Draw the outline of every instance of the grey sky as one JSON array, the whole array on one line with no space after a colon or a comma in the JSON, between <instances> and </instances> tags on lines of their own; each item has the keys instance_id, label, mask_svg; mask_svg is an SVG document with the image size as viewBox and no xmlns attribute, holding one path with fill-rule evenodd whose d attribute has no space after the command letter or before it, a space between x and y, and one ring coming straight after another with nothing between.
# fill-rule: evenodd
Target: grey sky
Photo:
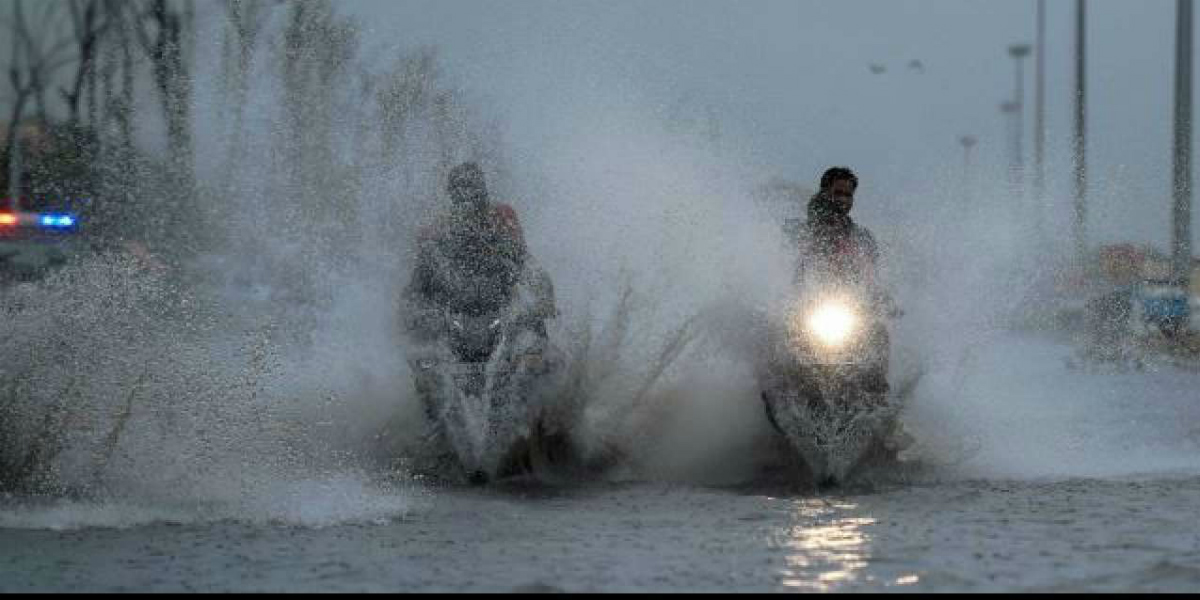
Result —
<instances>
[{"instance_id":1,"label":"grey sky","mask_svg":"<svg viewBox=\"0 0 1200 600\"><path fill-rule=\"evenodd\" d=\"M722 126L722 150L732 159L750 162L768 173L811 182L827 164L850 164L863 175L864 212L874 203L903 203L914 197L959 187L963 153L956 139L966 132L980 137L975 159L979 201L996 201L1009 150L1006 126L998 107L1014 90L1014 64L1005 52L1009 43L1034 41L1034 0L342 0L337 8L361 21L368 48L376 53L436 44L452 81L483 101L487 111L503 119L518 160L576 122L621 105L660 115L676 111L714 111ZM1089 0L1089 167L1092 178L1090 228L1097 239L1148 241L1164 246L1169 238L1174 19L1174 0ZM1048 180L1056 222L1066 236L1071 192L1070 155L1074 1L1049 0L1047 46ZM1032 160L1033 61L1027 62L1026 158ZM923 75L906 68L912 58L924 62ZM868 63L886 64L887 73L871 74ZM12 0L0 0L7 15Z\"/></svg>"},{"instance_id":2,"label":"grey sky","mask_svg":"<svg viewBox=\"0 0 1200 600\"><path fill-rule=\"evenodd\" d=\"M339 8L364 20L370 44L438 45L455 82L485 99L506 119L513 144L535 146L548 127L563 127L562 121L547 117L547 107L579 103L579 119L614 96L639 99L651 108L682 102L712 107L720 117L726 148L782 176L811 181L829 163L850 164L864 176L864 201L884 202L958 185L963 159L957 136L968 132L980 137L976 166L992 165L986 178L998 184L1010 148L999 104L1014 92L1014 64L1005 51L1009 43L1035 41L1035 0L640 0L345 0ZM1097 238L1168 242L1172 86L1175 2L1168 0L1089 0L1089 167L1093 177L1091 226ZM1057 204L1055 220L1065 226L1071 192L1069 141L1072 119L1074 1L1052 0L1048 3L1047 86L1048 184ZM1032 161L1033 61L1028 59L1025 151ZM906 68L910 58L924 62L924 75ZM873 62L887 65L888 72L873 76L867 65Z\"/></svg>"}]
</instances>

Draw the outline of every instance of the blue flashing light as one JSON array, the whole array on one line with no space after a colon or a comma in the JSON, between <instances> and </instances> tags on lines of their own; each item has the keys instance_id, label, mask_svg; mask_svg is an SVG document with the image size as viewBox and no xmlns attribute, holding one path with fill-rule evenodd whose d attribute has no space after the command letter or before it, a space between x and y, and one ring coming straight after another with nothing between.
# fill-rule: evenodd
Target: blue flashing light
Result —
<instances>
[{"instance_id":1,"label":"blue flashing light","mask_svg":"<svg viewBox=\"0 0 1200 600\"><path fill-rule=\"evenodd\" d=\"M72 214L48 213L39 216L39 223L43 228L54 229L69 229L77 226L77 219Z\"/></svg>"}]
</instances>

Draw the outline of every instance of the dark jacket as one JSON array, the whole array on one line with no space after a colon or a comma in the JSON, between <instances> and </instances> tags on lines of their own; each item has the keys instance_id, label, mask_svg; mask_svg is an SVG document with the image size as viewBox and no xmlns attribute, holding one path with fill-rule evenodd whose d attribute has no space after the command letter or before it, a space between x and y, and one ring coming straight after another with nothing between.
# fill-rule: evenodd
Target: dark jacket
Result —
<instances>
[{"instance_id":1,"label":"dark jacket","mask_svg":"<svg viewBox=\"0 0 1200 600\"><path fill-rule=\"evenodd\" d=\"M520 224L515 211L506 204L488 205L485 214L455 213L447 214L419 233L417 260L408 292L412 299L427 307L445 308L469 314L487 314L497 312L509 303L513 288L523 270L527 252Z\"/></svg>"},{"instance_id":2,"label":"dark jacket","mask_svg":"<svg viewBox=\"0 0 1200 600\"><path fill-rule=\"evenodd\" d=\"M808 202L807 221L803 223L793 220L786 225L789 241L799 252L798 276L811 270L818 270L842 281L872 287L876 285L879 254L878 246L872 234L866 228L855 223L851 217L838 211L832 201L819 192Z\"/></svg>"}]
</instances>

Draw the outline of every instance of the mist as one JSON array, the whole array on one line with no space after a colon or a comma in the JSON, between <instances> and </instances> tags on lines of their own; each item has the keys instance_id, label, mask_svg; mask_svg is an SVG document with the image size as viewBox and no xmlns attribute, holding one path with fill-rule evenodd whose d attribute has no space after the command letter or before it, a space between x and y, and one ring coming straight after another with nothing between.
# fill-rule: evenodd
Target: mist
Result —
<instances>
[{"instance_id":1,"label":"mist","mask_svg":"<svg viewBox=\"0 0 1200 600\"><path fill-rule=\"evenodd\" d=\"M320 525L395 516L417 507L428 490L405 470L404 448L419 441L420 417L406 362L398 297L408 281L416 232L444 207L444 173L459 160L481 161L497 199L518 209L532 255L554 280L561 315L551 331L579 376L559 399L578 406L578 441L588 454L619 446L629 459L621 476L733 482L751 474L765 423L742 326L748 313L777 305L788 294L790 265L776 211L754 195L773 176L813 187L825 166L850 164L864 181L856 214L881 240L890 283L905 314L894 336L895 372L922 377L904 419L920 439L919 458L941 477L1112 475L1185 467L1194 446L1155 446L1152 432L1137 433L1138 453L1107 454L1123 417L1117 392L1099 414L1085 399L1096 393L1042 373L1058 410L1009 402L1009 388L968 382L963 371L1022 322L1066 262L1070 235L1038 236L1029 212L1008 202L1000 118L992 107L1010 83L1002 46L1023 33L1021 9L994 3L823 4L387 3L356 2L319 10L289 38L292 6L264 13L259 44L235 72L227 61L228 28L219 9L199 3L190 117L196 191L178 199L194 205L195 216L171 226L202 230L163 274L115 253L73 266L58 277L4 296L5 309L26 318L0 323L0 354L10 386L2 446L35 491L132 505L116 521L241 518ZM1149 151L1116 156L1114 140L1097 145L1096 237L1163 242L1166 172ZM1054 143L1046 230L1067 232L1068 191L1061 134ZM964 182L956 136L966 130L989 131L969 181ZM974 29L943 26L933 38L921 37L928 10L987 24ZM140 147L149 155L163 150L162 124L145 105ZM1162 193L1164 211L1128 211L1121 199ZM1148 148L1168 130L1155 119L1123 148ZM1064 132L1065 79L1058 77L1051 131ZM894 58L888 78L870 82L865 65L879 55ZM172 178L128 192L143 198L172 194ZM929 65L921 89L901 65L913 56ZM755 30L760 42L743 51L726 33ZM1103 436L1084 442L1081 424L1097 413ZM1099 28L1127 8L1098 2ZM966 37L990 58L948 50ZM1139 24L1152 30L1167 22L1147 7ZM161 230L159 248L171 247L171 230Z\"/></svg>"}]
</instances>

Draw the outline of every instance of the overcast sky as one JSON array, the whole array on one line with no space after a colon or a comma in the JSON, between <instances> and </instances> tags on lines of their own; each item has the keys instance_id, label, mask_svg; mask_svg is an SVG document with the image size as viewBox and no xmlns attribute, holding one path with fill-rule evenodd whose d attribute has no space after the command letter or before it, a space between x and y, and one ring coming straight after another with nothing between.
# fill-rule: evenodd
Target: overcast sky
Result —
<instances>
[{"instance_id":1,"label":"overcast sky","mask_svg":"<svg viewBox=\"0 0 1200 600\"><path fill-rule=\"evenodd\" d=\"M512 144L531 148L570 122L552 113L580 119L612 103L638 102L659 113L713 110L720 118L723 150L783 176L811 182L827 164L851 164L864 178L864 201L882 202L958 183L964 157L958 136L977 135L976 167L1007 165L1011 145L998 104L1014 95L1015 65L1005 50L1011 43L1035 41L1035 0L343 0L338 7L363 20L369 47L438 45L453 81L483 99L506 120ZM1089 165L1092 178L1092 228L1097 238L1168 242L1170 162L1175 2L1171 0L1089 0ZM1072 129L1074 1L1048 1L1047 85L1048 183L1064 224L1071 196L1069 141ZM1026 161L1032 162L1033 60L1026 61ZM886 65L886 73L872 74L869 63ZM913 58L922 61L924 74L908 67Z\"/></svg>"},{"instance_id":2,"label":"overcast sky","mask_svg":"<svg viewBox=\"0 0 1200 600\"><path fill-rule=\"evenodd\" d=\"M534 153L551 138L569 134L570 127L607 111L636 109L655 116L715 114L721 126L720 150L731 159L752 164L767 173L811 183L828 164L847 164L861 173L863 203L891 203L961 184L963 154L957 140L966 133L981 139L974 157L978 201L996 201L1012 142L998 104L1013 96L1015 68L1005 49L1012 43L1035 41L1035 0L337 0L338 9L359 19L369 53L437 45L450 80L484 103L486 111L503 120L517 160ZM1148 241L1163 245L1169 241L1174 27L1175 0L1088 0L1090 228L1096 239ZM1054 220L1066 236L1072 195L1069 144L1072 128L1074 1L1049 0L1047 58L1047 166ZM1033 161L1033 60L1026 60L1026 165ZM908 68L913 59L922 61L924 73ZM886 73L872 74L872 62L887 67ZM12 0L0 0L8 14Z\"/></svg>"}]
</instances>

